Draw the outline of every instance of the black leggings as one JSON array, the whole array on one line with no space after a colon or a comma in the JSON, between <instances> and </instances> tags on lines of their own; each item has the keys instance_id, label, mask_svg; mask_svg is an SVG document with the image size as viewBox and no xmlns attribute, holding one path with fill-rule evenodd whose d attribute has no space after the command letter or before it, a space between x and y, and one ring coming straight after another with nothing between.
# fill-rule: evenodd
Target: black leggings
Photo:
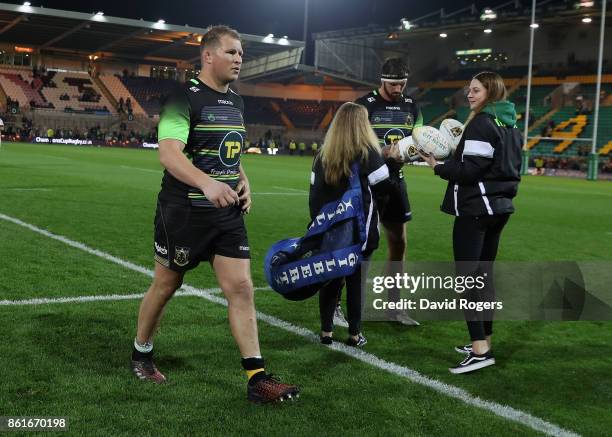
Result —
<instances>
[{"instance_id":1,"label":"black leggings","mask_svg":"<svg viewBox=\"0 0 612 437\"><path fill-rule=\"evenodd\" d=\"M463 293L470 301L491 302L495 300L495 291L493 283L493 262L496 257L501 233L509 218L509 214L481 216L459 216L455 218L453 233L453 248L457 274L464 276L475 276L486 275L485 288L481 290L467 290ZM484 340L493 333L493 310L478 311L464 310L469 333L472 341Z\"/></svg>"},{"instance_id":2,"label":"black leggings","mask_svg":"<svg viewBox=\"0 0 612 437\"><path fill-rule=\"evenodd\" d=\"M360 264L354 273L350 276L334 279L324 286L319 292L319 305L321 324L321 330L327 332L333 332L333 318L338 299L339 294L346 281L347 293L347 314L349 326L349 334L353 336L358 335L360 331L365 285L362 281L362 268L363 264Z\"/></svg>"}]
</instances>

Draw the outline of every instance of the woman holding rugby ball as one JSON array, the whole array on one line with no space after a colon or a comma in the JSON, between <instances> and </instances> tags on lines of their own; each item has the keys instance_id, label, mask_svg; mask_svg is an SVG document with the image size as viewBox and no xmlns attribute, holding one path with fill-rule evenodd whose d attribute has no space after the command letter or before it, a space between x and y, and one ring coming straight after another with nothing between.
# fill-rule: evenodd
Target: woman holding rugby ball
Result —
<instances>
[{"instance_id":1,"label":"woman holding rugby ball","mask_svg":"<svg viewBox=\"0 0 612 437\"><path fill-rule=\"evenodd\" d=\"M514 210L512 199L516 196L520 177L521 155L523 140L516 126L516 114L513 103L506 100L507 91L502 78L495 72L481 72L474 77L469 85L468 99L471 112L466 123L463 135L453 156L440 165L432 156L422 155L423 159L433 168L435 174L449 182L441 207L442 211L455 216L453 231L453 251L458 275L487 277L485 289L465 291L466 297L471 300L492 302L496 299L493 284L493 262L496 256L501 233ZM491 349L491 339L493 331L493 310L477 311L464 311L472 344L456 347L456 351L468 356L457 365L449 369L453 374L466 373L496 364Z\"/></svg>"}]
</instances>

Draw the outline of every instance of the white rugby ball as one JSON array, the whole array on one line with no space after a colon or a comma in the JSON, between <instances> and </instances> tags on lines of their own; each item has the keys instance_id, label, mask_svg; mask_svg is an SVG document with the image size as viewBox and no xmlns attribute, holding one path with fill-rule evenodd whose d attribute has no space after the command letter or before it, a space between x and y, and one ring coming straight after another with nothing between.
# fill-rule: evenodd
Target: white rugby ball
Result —
<instances>
[{"instance_id":1,"label":"white rugby ball","mask_svg":"<svg viewBox=\"0 0 612 437\"><path fill-rule=\"evenodd\" d=\"M446 137L450 144L453 154L456 149L461 139L464 129L464 124L454 119L446 119L442 121L439 129L442 135Z\"/></svg>"},{"instance_id":2,"label":"white rugby ball","mask_svg":"<svg viewBox=\"0 0 612 437\"><path fill-rule=\"evenodd\" d=\"M407 162L412 162L420 159L420 156L417 151L415 143L411 135L403 138L399 140L397 144L402 161Z\"/></svg>"},{"instance_id":3,"label":"white rugby ball","mask_svg":"<svg viewBox=\"0 0 612 437\"><path fill-rule=\"evenodd\" d=\"M447 138L436 128L429 126L423 126L415 128L412 133L416 148L424 153L432 156L437 159L445 159L451 154L451 145Z\"/></svg>"}]
</instances>

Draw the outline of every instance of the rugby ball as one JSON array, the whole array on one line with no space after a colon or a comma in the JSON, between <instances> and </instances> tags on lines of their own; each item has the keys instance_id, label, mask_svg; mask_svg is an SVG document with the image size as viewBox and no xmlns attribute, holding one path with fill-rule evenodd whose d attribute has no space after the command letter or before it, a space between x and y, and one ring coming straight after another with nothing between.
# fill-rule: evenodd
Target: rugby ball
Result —
<instances>
[{"instance_id":1,"label":"rugby ball","mask_svg":"<svg viewBox=\"0 0 612 437\"><path fill-rule=\"evenodd\" d=\"M417 151L415 143L411 135L403 138L399 140L397 144L401 158L403 162L412 162L420 159L420 156Z\"/></svg>"},{"instance_id":2,"label":"rugby ball","mask_svg":"<svg viewBox=\"0 0 612 437\"><path fill-rule=\"evenodd\" d=\"M429 126L422 126L420 127L416 127L412 132L412 137L418 150L424 153L432 156L437 159L445 159L451 154L451 144L447 138L436 128Z\"/></svg>"},{"instance_id":3,"label":"rugby ball","mask_svg":"<svg viewBox=\"0 0 612 437\"><path fill-rule=\"evenodd\" d=\"M439 130L441 134L446 137L451 146L452 152L454 153L461 139L464 129L464 125L457 120L453 119L446 119L441 122Z\"/></svg>"}]
</instances>

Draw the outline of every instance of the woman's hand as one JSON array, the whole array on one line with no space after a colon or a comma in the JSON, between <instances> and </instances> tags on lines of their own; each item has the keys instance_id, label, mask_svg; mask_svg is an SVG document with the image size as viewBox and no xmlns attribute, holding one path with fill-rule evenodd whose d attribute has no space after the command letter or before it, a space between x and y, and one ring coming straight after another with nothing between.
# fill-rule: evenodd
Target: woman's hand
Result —
<instances>
[{"instance_id":1,"label":"woman's hand","mask_svg":"<svg viewBox=\"0 0 612 437\"><path fill-rule=\"evenodd\" d=\"M426 154L421 151L417 149L417 151L423 160L432 168L433 168L439 163L437 161L432 155Z\"/></svg>"}]
</instances>

